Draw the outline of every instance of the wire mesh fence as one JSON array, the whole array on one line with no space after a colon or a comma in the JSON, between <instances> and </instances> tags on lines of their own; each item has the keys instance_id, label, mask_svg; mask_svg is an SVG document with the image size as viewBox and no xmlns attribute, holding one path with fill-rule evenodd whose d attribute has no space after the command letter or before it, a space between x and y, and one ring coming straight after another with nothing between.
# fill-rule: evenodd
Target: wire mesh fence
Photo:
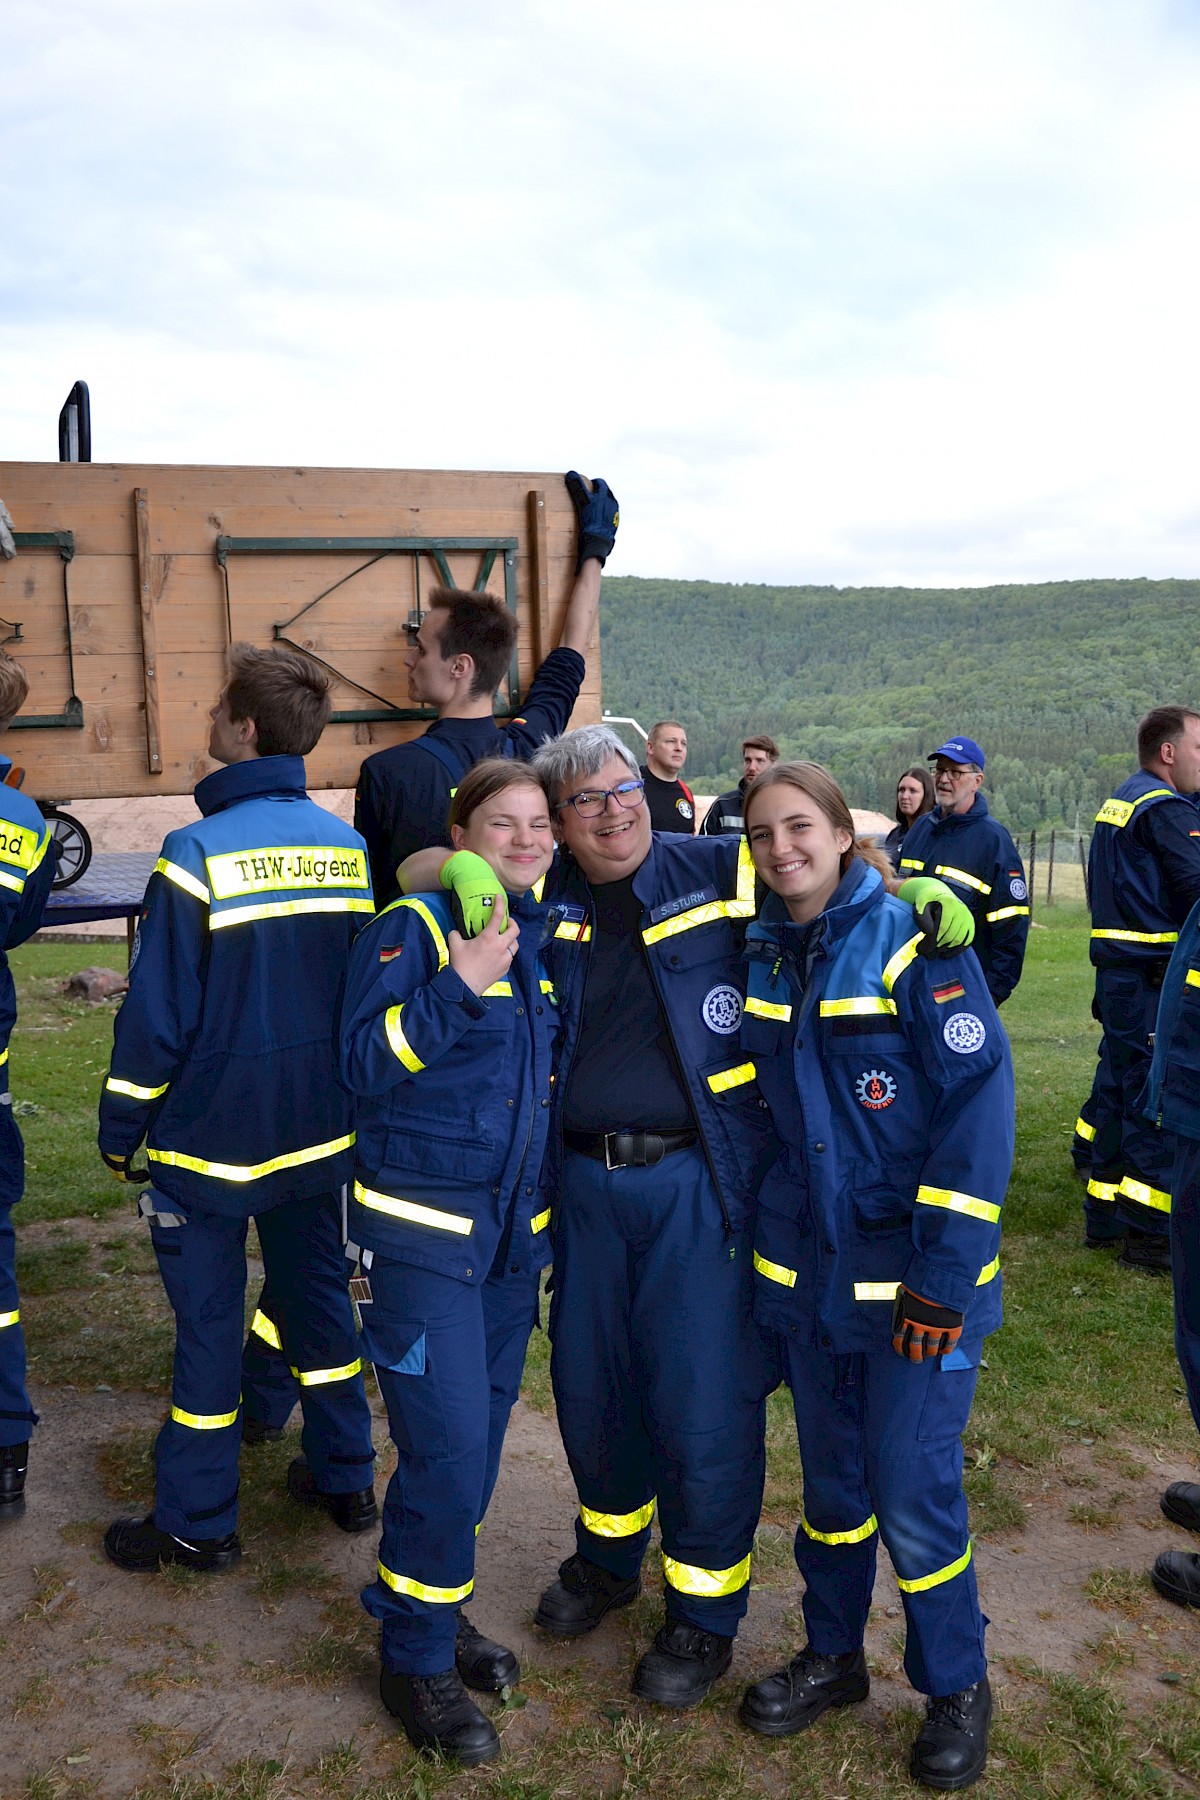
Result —
<instances>
[{"instance_id":1,"label":"wire mesh fence","mask_svg":"<svg viewBox=\"0 0 1200 1800\"><path fill-rule=\"evenodd\" d=\"M1088 899L1086 870L1090 841L1090 833L1065 827L1041 827L1015 839L1016 847L1024 864L1034 912L1045 906L1086 904Z\"/></svg>"}]
</instances>

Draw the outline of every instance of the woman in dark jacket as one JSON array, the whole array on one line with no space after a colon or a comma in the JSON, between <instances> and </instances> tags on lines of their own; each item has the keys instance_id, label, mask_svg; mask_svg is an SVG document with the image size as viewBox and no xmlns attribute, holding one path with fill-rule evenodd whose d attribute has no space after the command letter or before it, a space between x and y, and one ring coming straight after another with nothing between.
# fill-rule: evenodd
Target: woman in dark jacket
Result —
<instances>
[{"instance_id":1,"label":"woman in dark jacket","mask_svg":"<svg viewBox=\"0 0 1200 1800\"><path fill-rule=\"evenodd\" d=\"M888 855L895 870L899 871L902 848L905 837L918 817L932 810L935 804L935 794L932 774L925 767L913 767L906 770L898 780L895 807L898 823L883 840L882 847Z\"/></svg>"}]
</instances>

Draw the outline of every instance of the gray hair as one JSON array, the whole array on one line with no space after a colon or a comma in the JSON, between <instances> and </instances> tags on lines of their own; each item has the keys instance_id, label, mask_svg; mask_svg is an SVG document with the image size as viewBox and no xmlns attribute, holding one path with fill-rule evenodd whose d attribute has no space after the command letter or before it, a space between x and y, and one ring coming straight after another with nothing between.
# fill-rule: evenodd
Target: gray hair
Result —
<instances>
[{"instance_id":1,"label":"gray hair","mask_svg":"<svg viewBox=\"0 0 1200 1800\"><path fill-rule=\"evenodd\" d=\"M543 782L552 801L556 800L565 787L581 779L595 778L614 757L624 762L635 777L641 773L634 754L608 725L592 724L569 731L544 743L532 758L533 766Z\"/></svg>"}]
</instances>

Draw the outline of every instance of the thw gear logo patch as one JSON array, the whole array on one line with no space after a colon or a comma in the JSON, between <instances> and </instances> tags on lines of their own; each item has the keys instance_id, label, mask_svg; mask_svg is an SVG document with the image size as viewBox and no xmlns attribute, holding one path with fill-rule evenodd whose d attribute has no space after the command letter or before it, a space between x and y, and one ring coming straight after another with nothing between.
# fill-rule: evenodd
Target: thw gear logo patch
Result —
<instances>
[{"instance_id":1,"label":"thw gear logo patch","mask_svg":"<svg viewBox=\"0 0 1200 1800\"><path fill-rule=\"evenodd\" d=\"M742 997L736 988L728 984L721 984L711 989L705 997L702 1006L702 1018L707 1027L716 1034L724 1036L734 1035L739 1028L743 1007Z\"/></svg>"},{"instance_id":2,"label":"thw gear logo patch","mask_svg":"<svg viewBox=\"0 0 1200 1800\"><path fill-rule=\"evenodd\" d=\"M856 1097L863 1106L871 1110L881 1110L891 1105L897 1096L897 1083L886 1070L872 1069L863 1072L856 1081L855 1088Z\"/></svg>"},{"instance_id":3,"label":"thw gear logo patch","mask_svg":"<svg viewBox=\"0 0 1200 1800\"><path fill-rule=\"evenodd\" d=\"M978 1051L986 1040L986 1028L979 1017L969 1012L956 1012L947 1019L943 1028L943 1039L949 1049L959 1054L968 1055Z\"/></svg>"}]
</instances>

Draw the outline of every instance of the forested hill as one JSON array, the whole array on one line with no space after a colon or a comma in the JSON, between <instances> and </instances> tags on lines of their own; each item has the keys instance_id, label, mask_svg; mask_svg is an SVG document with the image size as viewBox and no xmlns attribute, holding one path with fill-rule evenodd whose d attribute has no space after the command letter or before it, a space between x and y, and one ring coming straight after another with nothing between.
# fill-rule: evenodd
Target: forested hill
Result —
<instances>
[{"instance_id":1,"label":"forested hill","mask_svg":"<svg viewBox=\"0 0 1200 1800\"><path fill-rule=\"evenodd\" d=\"M987 789L993 809L1016 831L1043 823L1090 824L1098 806L1133 767L1136 720L1152 705L1174 701L1200 707L1200 580L1101 580L963 589L773 587L617 577L604 580L601 614L604 706L614 714L633 714L646 727L660 717L678 717L688 729L688 784L708 792L731 784L740 773L740 740L757 730L773 734L786 754L828 764L844 785L851 803L891 812L898 772L956 732L976 737L987 753Z\"/></svg>"}]
</instances>

